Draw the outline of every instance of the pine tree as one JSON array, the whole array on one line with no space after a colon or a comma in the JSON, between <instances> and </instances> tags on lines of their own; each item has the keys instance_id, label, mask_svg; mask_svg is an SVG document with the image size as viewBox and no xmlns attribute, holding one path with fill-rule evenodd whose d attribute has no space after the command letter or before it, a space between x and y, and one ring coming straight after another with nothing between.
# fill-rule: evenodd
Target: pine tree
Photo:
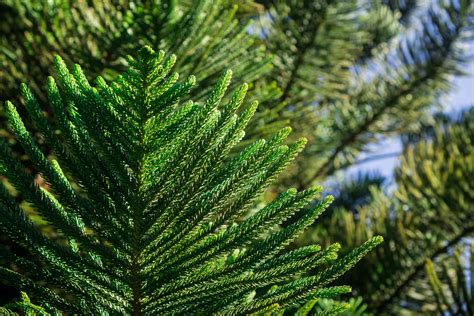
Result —
<instances>
[{"instance_id":1,"label":"pine tree","mask_svg":"<svg viewBox=\"0 0 474 316\"><path fill-rule=\"evenodd\" d=\"M0 171L45 220L58 232L60 239L47 238L29 219L2 184L1 190L1 228L33 254L32 258L18 256L2 248L2 255L11 258L13 267L0 267L0 279L28 292L47 311L61 310L70 313L168 314L173 313L246 314L281 308L319 298L330 298L351 290L346 286L328 286L332 281L344 273L381 241L381 237L373 238L346 256L336 260L338 244L322 250L316 245L301 248L282 254L285 247L320 215L330 202L331 196L312 204L322 189L317 187L298 192L291 188L262 208L247 214L259 194L303 147L305 140L283 145L290 129L284 129L266 141L257 141L228 160L228 153L244 135L243 130L256 109L256 102L244 103L247 85L237 87L226 103L221 101L230 82L231 71L224 72L203 104L185 100L196 79L192 75L180 83L172 69L175 59L145 46L136 59L129 57L130 68L109 84L100 76L92 87L77 64L70 73L62 58L54 58L57 80L48 78L48 99L54 113L55 125L48 123L30 89L22 84L21 90L29 116L54 154L54 160L45 156L25 127L14 105L7 101L6 110L11 130L48 184L49 190L38 186L3 140L0 144ZM297 217L293 224L281 229L271 229L284 220ZM304 276L309 269L319 269L318 275Z\"/></svg>"},{"instance_id":2,"label":"pine tree","mask_svg":"<svg viewBox=\"0 0 474 316\"><path fill-rule=\"evenodd\" d=\"M463 48L471 33L473 6L470 0L429 1L427 7L420 1L375 0L259 1L265 8L251 28L245 28L249 15L239 11L235 20L226 2L202 1L113 1L122 4L116 7L107 2L100 8L93 2L77 2L62 0L45 2L5 0L2 19L11 18L22 22L8 25L27 29L1 31L0 60L8 65L29 63L28 69L16 75L9 66L3 79L14 77L16 81L28 78L39 99L46 99L40 89L42 74L46 72L52 56L50 51L60 51L70 65L73 59L83 64L89 79L100 73L107 78L124 69L125 61L116 55L118 45L126 53L145 43L178 54L178 71L187 76L195 71L201 77L186 98L204 102L213 81L227 65L237 65L236 76L250 83L249 98L262 100L261 105L246 129L246 138L237 145L233 155L262 137L269 137L290 123L294 130L289 141L297 141L300 136L308 136L309 144L298 157L293 168L281 176L276 187L265 197L270 201L289 184L302 190L316 181L325 180L354 163L361 152L367 150L367 145L383 137L409 132L417 132L432 120L431 107L441 104L441 96L450 89L451 76L461 74L467 55ZM354 217L360 216L358 210L351 209L349 214L341 209L326 215L329 223L323 240L341 240L346 245L366 241L363 225L354 225ZM400 208L397 201L393 207L380 192L373 196L373 205L379 202L382 212ZM231 5L245 2L253 16L257 7L250 1L232 1ZM408 239L411 244L419 241L419 231ZM201 45L187 36L210 40ZM268 68L269 54L275 55L272 61L273 70ZM321 237L318 228L302 238L313 235ZM69 30L66 37L54 24ZM31 71L40 64L45 65L40 72ZM259 44L266 46L266 54L259 50ZM35 61L43 56L49 56L41 63ZM382 226L378 231L391 235ZM391 263L396 271L398 264L395 260ZM111 60L101 56L115 56ZM349 231L342 238L340 232ZM55 8L50 13L48 4ZM43 21L53 21L51 25Z\"/></svg>"},{"instance_id":3,"label":"pine tree","mask_svg":"<svg viewBox=\"0 0 474 316\"><path fill-rule=\"evenodd\" d=\"M333 220L331 230L314 238L326 239L326 243L339 242L348 247L375 234L384 236L386 242L372 255L367 256L359 266L349 274L345 282L349 282L357 293L363 296L370 309L378 314L402 313L409 310L421 313L432 304L434 299L440 292L434 293L430 290L429 279L438 287L438 283L431 268L428 276L424 272L426 260L436 262L468 237L474 236L474 224L473 199L474 184L472 176L474 169L474 140L473 109L463 114L459 121L449 122L444 118L433 128L426 133L433 136L407 144L399 166L396 170L396 190L389 195L378 189L373 191L372 200L369 204L361 207L355 212L346 212L337 220ZM455 295L466 297L461 291ZM372 271L363 275L362 271Z\"/></svg>"},{"instance_id":4,"label":"pine tree","mask_svg":"<svg viewBox=\"0 0 474 316\"><path fill-rule=\"evenodd\" d=\"M464 63L470 59L464 45L472 36L473 1L431 1L426 10L414 1L351 1L276 1L263 1L270 7L269 18L263 16L263 23L270 49L275 55L274 75L285 92L280 100L302 115L290 118L296 134L307 135L310 145L299 155L296 166L284 183L304 187L310 183L327 179L353 164L361 152L367 150L367 146L383 137L409 132L416 134L428 123L432 124L432 108L442 105L442 96L451 89L451 76L463 74ZM389 310L388 306L378 309L378 304L389 298L393 309L406 288L403 282L410 279L413 265L420 272L430 250L423 239L430 237L430 230L425 226L414 229L414 233L397 236L400 223L390 219L395 209L402 214L402 205L394 206L382 193L374 194L372 206L359 211L356 207L332 209L325 213L325 222L309 230L298 239L303 244L311 240L326 244L336 241L349 247L374 234L381 234L396 241L384 243L384 249L364 260L374 264L361 266L348 276L347 282L355 285L357 292L364 296L372 311ZM448 226L434 227L440 235L453 233ZM457 218L457 207L450 207L447 218ZM425 216L421 211L405 215L411 219ZM405 239L401 250L393 249L400 237ZM416 161L423 161L427 156L420 154ZM392 297L389 292L402 288ZM415 249L407 253L406 244ZM458 181L470 186L461 176ZM406 200L419 198L411 195ZM365 271L375 271L369 276ZM424 186L417 188L422 193ZM435 241L434 249L439 249Z\"/></svg>"},{"instance_id":5,"label":"pine tree","mask_svg":"<svg viewBox=\"0 0 474 316\"><path fill-rule=\"evenodd\" d=\"M268 7L268 13L262 17L262 28L269 51L275 55L271 78L277 78L283 93L279 100L291 110L288 116L296 135L305 135L310 143L300 156L287 183L303 187L315 181L320 181L353 164L361 152L366 150L366 146L385 137L419 129L424 121L432 121L429 109L441 103L441 96L451 88L451 76L460 74L470 55L466 49L472 28L473 4L471 0L455 1L431 1L426 8L413 1L286 1L273 0L264 2ZM416 13L416 19L410 18Z\"/></svg>"}]
</instances>

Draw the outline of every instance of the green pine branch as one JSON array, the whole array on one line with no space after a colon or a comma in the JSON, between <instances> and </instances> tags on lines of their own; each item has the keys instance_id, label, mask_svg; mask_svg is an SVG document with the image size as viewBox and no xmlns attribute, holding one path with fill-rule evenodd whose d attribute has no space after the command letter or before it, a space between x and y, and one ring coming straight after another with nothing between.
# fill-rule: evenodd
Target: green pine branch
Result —
<instances>
[{"instance_id":1,"label":"green pine branch","mask_svg":"<svg viewBox=\"0 0 474 316\"><path fill-rule=\"evenodd\" d=\"M55 239L46 236L30 219L2 183L0 198L2 230L32 253L32 258L22 258L5 249L2 255L12 258L15 268L0 267L1 281L29 292L49 312L85 313L156 314L176 313L245 314L289 307L320 298L333 298L350 290L349 286L331 287L330 283L342 275L382 241L380 237L372 238L347 256L336 260L338 247L333 246L324 250L316 246L306 247L284 254L286 247L321 215L333 198L328 197L315 204L311 202L320 196L321 188L312 188L300 192L290 189L258 211L248 214L257 198L304 146L305 139L285 145L290 129L284 129L266 141L257 141L229 158L229 153L244 136L244 129L256 110L257 102L244 103L247 84L235 89L230 97L225 98L231 79L232 71L224 72L202 104L185 101L197 79L191 76L181 81L173 70L176 58L146 47L139 51L137 58L128 57L129 69L110 83L99 76L92 86L78 65L69 69L60 57L54 57L57 79L49 78L47 86L49 103L53 111L54 123L48 122L32 92L24 84L21 89L27 112L45 142L53 151L53 157L46 156L25 126L14 104L6 102L6 112L11 131L49 187L40 187L2 138L1 145L0 172L60 237ZM294 218L293 224L275 230L284 220ZM305 276L310 269L320 269L319 276ZM271 285L279 288L266 291Z\"/></svg>"}]
</instances>

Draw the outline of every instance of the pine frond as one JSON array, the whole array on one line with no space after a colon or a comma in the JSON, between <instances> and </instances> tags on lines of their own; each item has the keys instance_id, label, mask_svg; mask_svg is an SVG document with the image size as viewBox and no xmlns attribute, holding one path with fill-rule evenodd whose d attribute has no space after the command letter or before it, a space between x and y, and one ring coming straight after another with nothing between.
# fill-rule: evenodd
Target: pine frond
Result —
<instances>
[{"instance_id":1,"label":"pine frond","mask_svg":"<svg viewBox=\"0 0 474 316\"><path fill-rule=\"evenodd\" d=\"M94 84L90 84L79 65L69 68L61 57L55 56L56 79L50 77L47 84L49 104L54 113L54 123L49 123L41 112L39 103L25 84L21 88L27 111L46 144L53 149L53 157L45 155L24 124L15 106L7 101L6 110L10 129L48 186L38 186L29 172L3 139L0 143L0 172L60 237L53 239L43 234L24 212L4 186L0 187L1 227L10 237L34 254L31 260L4 252L15 261L16 268L0 267L1 280L28 291L49 313L56 309L73 314L184 314L195 313L218 314L246 314L291 306L320 298L334 298L351 290L346 286L329 286L333 281L352 267L382 240L376 236L348 255L335 261L339 247L334 245L323 250L317 246L303 247L284 254L286 247L321 215L332 200L330 196L313 203L320 198L321 188L317 187L298 192L290 189L256 212L248 213L257 198L304 146L304 138L286 145L290 129L283 129L270 139L257 141L232 156L228 154L244 136L244 129L256 110L257 102L244 102L248 85L239 86L228 99L225 93L231 85L232 71L223 72L202 104L187 101L196 81L194 75L179 81L173 67L178 59L145 46L135 57L128 57L130 67L111 83L99 76ZM275 230L286 219L294 219L292 224ZM321 271L318 276L306 276L313 268ZM258 292L249 300L249 293Z\"/></svg>"}]
</instances>

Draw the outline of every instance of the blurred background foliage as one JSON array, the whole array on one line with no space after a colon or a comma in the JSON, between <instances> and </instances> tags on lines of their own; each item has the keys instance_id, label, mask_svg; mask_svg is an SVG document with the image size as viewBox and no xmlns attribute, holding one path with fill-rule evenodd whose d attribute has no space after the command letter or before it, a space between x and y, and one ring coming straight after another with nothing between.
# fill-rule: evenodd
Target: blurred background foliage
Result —
<instances>
[{"instance_id":1,"label":"blurred background foliage","mask_svg":"<svg viewBox=\"0 0 474 316\"><path fill-rule=\"evenodd\" d=\"M298 244L316 242L324 245L337 241L347 251L374 235L383 235L386 242L347 275L346 279L359 297L345 306L334 306L334 315L345 309L348 315L441 313L453 315L473 315L472 253L469 249L474 231L474 150L473 111L469 109L455 117L443 114L447 94L453 90L453 78L465 75L465 70L472 57L472 35L474 19L474 6L471 0L233 0L229 1L145 0L52 0L48 1L0 0L0 101L19 98L19 84L25 81L44 102L46 89L41 84L49 73L53 54L58 53L69 63L79 63L90 78L100 75L111 77L123 70L126 61L119 57L146 44L177 56L177 71L183 76L196 73L199 83L190 95L199 102L207 93L206 88L227 68L233 68L235 83L249 82L250 98L260 100L259 111L248 128L244 144L266 136L289 124L294 129L293 137L308 137L308 145L298 159L262 199L271 199L285 187L292 186L301 189L313 184L327 184L335 196L335 201L315 227L298 240ZM388 179L375 172L347 176L346 169L359 163L363 153L377 160L377 153L370 152L370 145L390 137L401 138L403 149L393 177ZM300 311L313 312L334 302L310 302ZM11 289L0 288L0 304L19 294ZM2 119L0 136L8 138L18 154L28 159L15 145ZM2 247L14 248L17 253L23 252L0 235ZM47 185L38 174L38 185ZM37 223L48 228L38 217ZM25 203L25 210L35 216Z\"/></svg>"},{"instance_id":2,"label":"blurred background foliage","mask_svg":"<svg viewBox=\"0 0 474 316\"><path fill-rule=\"evenodd\" d=\"M425 262L437 262L438 258L451 253L456 245L463 243L472 243L472 239L466 238L474 234L474 196L472 188L474 187L474 129L473 110L463 113L460 118L445 122L441 122L425 137L414 143L406 143L398 166L395 171L394 189L387 193L379 186L370 183L371 196L369 201L353 210L349 208L337 208L322 226L327 228L322 230L313 230L310 235L300 239L300 243L324 240L324 244L338 241L348 249L376 233L386 237L383 245L367 256L362 263L347 275L346 281L353 285L355 291L364 297L364 301L378 314L390 312L395 314L433 312L438 305L432 303L432 292L423 290L429 287L431 277L425 273ZM456 295L465 295L458 291ZM471 293L471 288L465 293ZM468 260L470 255L466 254Z\"/></svg>"}]
</instances>

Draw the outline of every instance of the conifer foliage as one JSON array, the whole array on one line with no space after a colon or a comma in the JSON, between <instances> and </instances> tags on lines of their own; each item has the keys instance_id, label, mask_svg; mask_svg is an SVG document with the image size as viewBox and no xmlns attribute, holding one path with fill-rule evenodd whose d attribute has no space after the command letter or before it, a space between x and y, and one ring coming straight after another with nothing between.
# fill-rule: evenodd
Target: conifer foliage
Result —
<instances>
[{"instance_id":1,"label":"conifer foliage","mask_svg":"<svg viewBox=\"0 0 474 316\"><path fill-rule=\"evenodd\" d=\"M26 293L22 292L21 295L21 300L18 302L12 303L0 308L0 315L5 316L18 316L18 313L15 311L21 311L24 315L29 316L46 316L51 315L45 311L42 307L32 304L29 298Z\"/></svg>"},{"instance_id":2,"label":"conifer foliage","mask_svg":"<svg viewBox=\"0 0 474 316\"><path fill-rule=\"evenodd\" d=\"M457 247L452 255L446 256L439 262L434 263L429 259L425 266L426 273L429 279L430 286L430 290L425 290L420 300L425 306L430 307L430 312L436 311L444 315L474 315L474 283L472 279L474 276L474 245L471 241L468 251L463 253L464 247Z\"/></svg>"},{"instance_id":3,"label":"conifer foliage","mask_svg":"<svg viewBox=\"0 0 474 316\"><path fill-rule=\"evenodd\" d=\"M328 298L350 291L350 287L329 285L382 240L377 236L344 257L337 259L338 244L334 244L323 250L314 245L282 253L283 249L321 214L330 202L331 196L315 202L322 188L312 188L299 192L290 188L267 205L251 213L247 212L262 191L305 145L303 139L289 145L282 144L291 130L285 128L268 140L258 140L230 158L228 154L244 135L244 128L256 109L257 102L244 103L247 85L238 87L225 102L221 102L231 78L231 71L224 72L202 105L184 100L195 82L193 75L180 82L172 69L175 59L145 46L136 59L129 57L129 69L109 84L99 76L92 87L77 64L70 72L60 57L53 59L58 79L48 78L48 100L54 115L54 124L49 123L43 115L38 102L25 84L21 90L29 116L45 142L54 152L54 159L45 156L25 127L14 105L7 101L6 110L12 132L49 186L39 187L4 141L0 142L0 171L42 218L58 231L59 239L48 239L24 214L20 206L2 184L0 192L1 228L35 256L26 258L2 249L2 255L12 258L12 266L0 267L0 279L27 291L47 312L62 311L73 314L178 314L195 313L246 314L283 308L313 299ZM294 217L292 224L280 229L275 229L281 221ZM303 273L313 268L319 272L311 277Z\"/></svg>"},{"instance_id":4,"label":"conifer foliage","mask_svg":"<svg viewBox=\"0 0 474 316\"><path fill-rule=\"evenodd\" d=\"M441 117L436 125L426 131L419 141L408 142L400 159L400 165L395 172L396 188L390 196L380 190L373 190L369 204L359 207L356 212L346 212L331 219L329 231L316 237L319 240L325 239L327 243L339 242L349 247L376 234L384 236L386 242L370 255L365 257L358 267L345 276L347 281L376 314L435 313L436 305L435 298L441 298L439 312L449 312L461 305L460 312L465 311L466 306L463 302L470 304L469 290L463 294L463 280L458 276L456 281L443 280L446 285L452 284L455 298L451 300L451 294L442 292L433 269L428 269L428 273L424 273L426 261L438 262L460 244L474 236L474 215L473 211L474 199L474 142L474 109L464 112L459 120L451 121ZM453 260L441 260L452 266L460 266ZM435 290L430 290L430 280ZM442 295L448 297L443 303ZM442 271L438 271L440 275L447 275ZM372 271L365 275L363 271ZM452 315L460 315L453 311Z\"/></svg>"},{"instance_id":5,"label":"conifer foliage","mask_svg":"<svg viewBox=\"0 0 474 316\"><path fill-rule=\"evenodd\" d=\"M307 136L309 144L298 158L295 165L285 176L290 177L286 183L304 188L316 180L322 180L353 164L369 144L377 142L383 137L421 130L421 122L431 122L431 113L427 111L430 107L442 104L442 95L450 90L452 75L461 75L471 55L468 44L472 37L474 4L472 0L397 1L363 0L315 1L293 0L286 1L268 0L268 13L262 16L262 30L267 36L264 41L275 56L271 79L277 79L282 91L281 102L288 105L289 113L283 114L290 118L295 134ZM405 20L410 11L416 11L416 23ZM422 8L415 9L417 1Z\"/></svg>"},{"instance_id":6,"label":"conifer foliage","mask_svg":"<svg viewBox=\"0 0 474 316\"><path fill-rule=\"evenodd\" d=\"M207 95L208 89L222 71L232 64L237 82L243 81L250 82L267 68L270 57L255 43L255 39L246 34L247 27L246 22L235 18L244 10L252 12L256 10L248 0L217 1L213 0L186 1L166 0L115 0L93 1L57 0L48 1L14 0L1 0L0 5L0 18L7 22L0 25L0 99L5 100L17 98L16 89L19 84L26 80L39 99L45 99L41 78L51 73L51 66L54 52L59 53L67 63L80 63L89 79L99 74L109 79L125 70L126 61L122 56L132 54L141 47L146 45L172 53L178 57L175 67L184 75L199 74L199 80L190 94L194 97Z\"/></svg>"}]
</instances>

